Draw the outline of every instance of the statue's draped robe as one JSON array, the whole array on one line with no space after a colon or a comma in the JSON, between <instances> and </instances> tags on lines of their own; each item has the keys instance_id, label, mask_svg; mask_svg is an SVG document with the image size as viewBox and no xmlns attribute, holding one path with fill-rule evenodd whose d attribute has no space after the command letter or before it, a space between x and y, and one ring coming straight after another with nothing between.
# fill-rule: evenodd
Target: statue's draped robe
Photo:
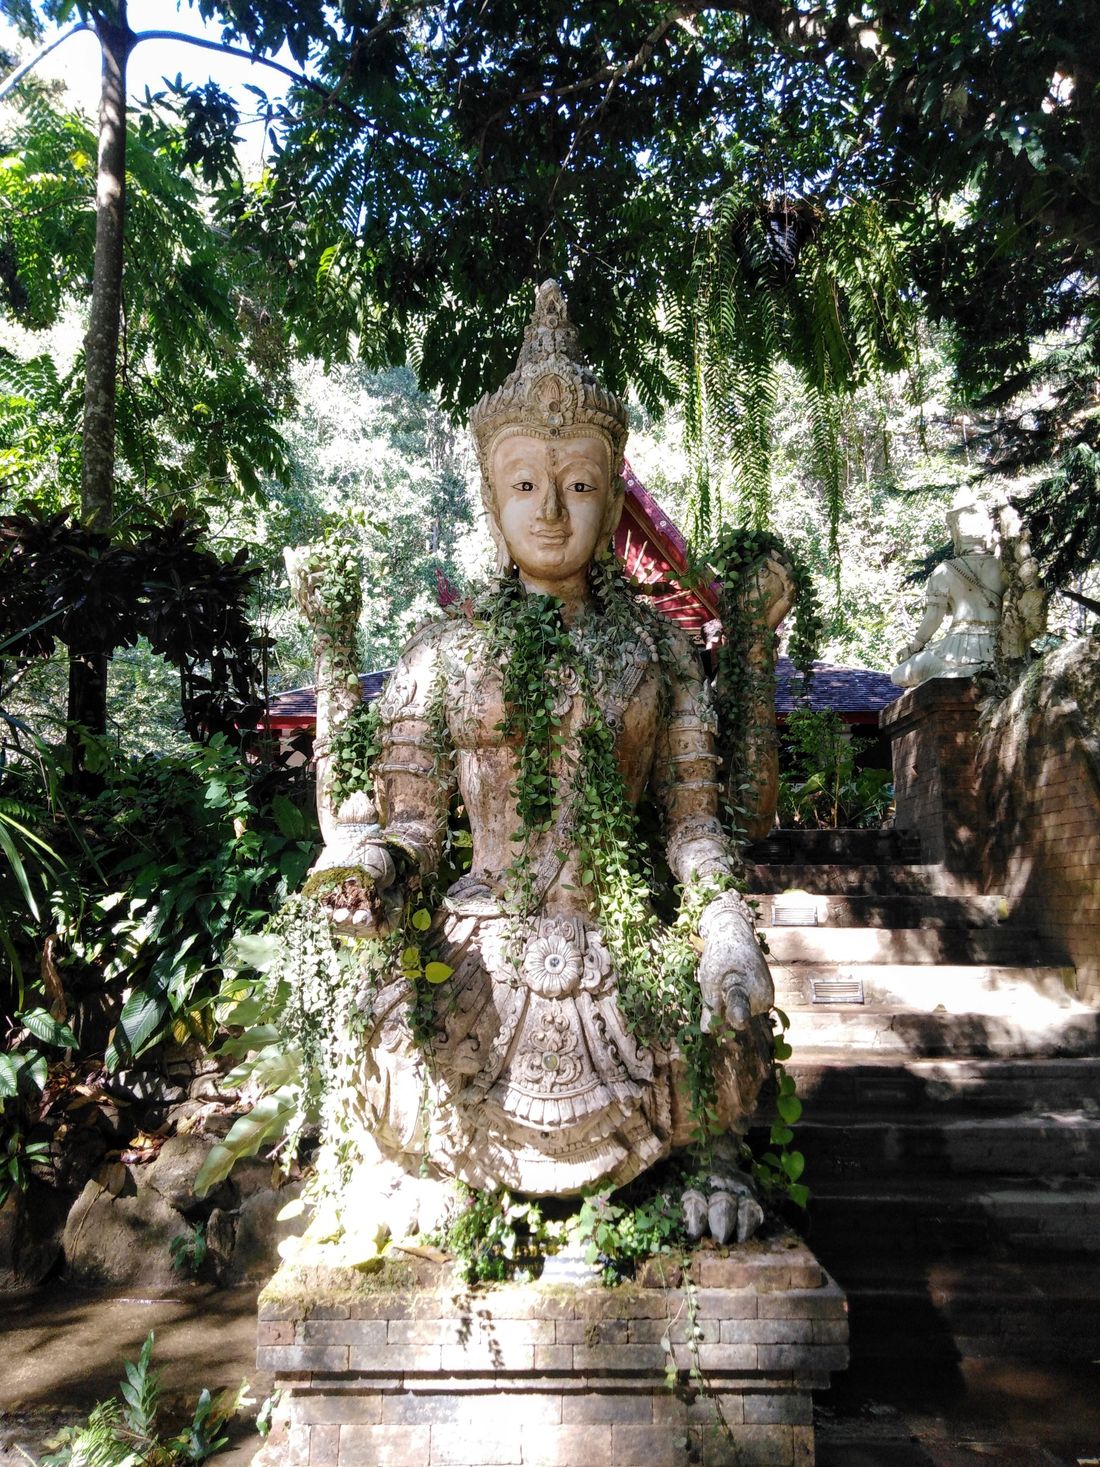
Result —
<instances>
[{"instance_id":1,"label":"statue's draped robe","mask_svg":"<svg viewBox=\"0 0 1100 1467\"><path fill-rule=\"evenodd\" d=\"M409 644L380 699L383 747L375 778L383 838L426 873L437 868L454 785L469 816L473 842L471 870L451 888L426 941L455 972L435 990L427 1042L418 1045L409 1027L410 985L397 975L374 998L374 1030L364 1049L358 1099L362 1120L382 1152L414 1170L424 1161L477 1187L502 1185L527 1194L566 1194L600 1183L622 1184L693 1137L696 1125L686 1103L681 1058L665 1047L644 1044L630 1032L617 1001L617 973L588 901L569 824L570 799L561 799L556 827L529 840L525 864L530 880L523 921L507 914L501 901L510 868L521 850L514 796L518 739L505 737L502 677L485 630L461 619L431 625ZM733 870L733 856L718 820L713 718L693 652L680 632L662 632L661 651L640 614L637 636L610 659L586 656L583 625L574 631L578 665L585 666L610 729L628 798L635 803L648 787L662 807L668 862L678 883ZM770 1021L761 1017L721 1048L716 1075L720 1122L735 1129L750 1114L771 1056ZM563 750L553 769L566 791L576 769L576 734L588 707L575 671L556 674Z\"/></svg>"}]
</instances>

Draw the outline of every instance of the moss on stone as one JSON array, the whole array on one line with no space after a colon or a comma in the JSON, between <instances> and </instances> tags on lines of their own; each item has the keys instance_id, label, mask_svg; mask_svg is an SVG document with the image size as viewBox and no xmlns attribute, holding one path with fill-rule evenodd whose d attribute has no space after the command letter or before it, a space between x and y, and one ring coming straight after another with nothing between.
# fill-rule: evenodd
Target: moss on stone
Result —
<instances>
[{"instance_id":1,"label":"moss on stone","mask_svg":"<svg viewBox=\"0 0 1100 1467\"><path fill-rule=\"evenodd\" d=\"M373 884L372 877L364 868L356 866L335 867L313 872L307 879L302 888L302 895L311 898L320 898L329 893L338 890L346 881L353 881L359 884L365 891L369 891Z\"/></svg>"}]
</instances>

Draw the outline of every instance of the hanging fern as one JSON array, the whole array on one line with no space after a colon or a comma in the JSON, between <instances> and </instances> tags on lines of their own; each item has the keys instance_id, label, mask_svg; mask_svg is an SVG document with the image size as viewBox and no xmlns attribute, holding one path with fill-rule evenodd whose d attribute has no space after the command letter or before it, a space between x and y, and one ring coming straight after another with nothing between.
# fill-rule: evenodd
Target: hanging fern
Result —
<instances>
[{"instance_id":1,"label":"hanging fern","mask_svg":"<svg viewBox=\"0 0 1100 1467\"><path fill-rule=\"evenodd\" d=\"M715 464L728 458L743 515L761 530L769 521L773 427L779 399L780 365L790 364L805 384L811 413L810 462L826 497L834 556L847 474L843 427L854 389L877 374L906 367L912 332L911 308L903 293L897 245L874 201L858 199L828 210L789 196L757 201L742 183L721 195L697 241L697 252L685 285L664 302L670 370L684 404L684 442L695 480L693 538L701 545L710 537L716 511Z\"/></svg>"}]
</instances>

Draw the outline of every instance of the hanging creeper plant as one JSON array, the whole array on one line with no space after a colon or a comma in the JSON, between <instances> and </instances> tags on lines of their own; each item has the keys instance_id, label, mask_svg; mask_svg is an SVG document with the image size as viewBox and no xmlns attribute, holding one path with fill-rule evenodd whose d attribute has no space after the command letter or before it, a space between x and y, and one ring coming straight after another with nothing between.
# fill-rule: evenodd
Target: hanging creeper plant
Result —
<instances>
[{"instance_id":1,"label":"hanging creeper plant","mask_svg":"<svg viewBox=\"0 0 1100 1467\"><path fill-rule=\"evenodd\" d=\"M775 703L775 660L777 635L765 625L766 606L759 577L769 561L777 561L791 582L793 603L789 624L788 654L799 676L798 694L807 698L823 630L820 606L808 564L795 550L771 532L744 527L724 528L706 558L704 576L714 575L721 584L719 610L725 639L719 649L715 688L719 726L718 747L723 762L724 806L733 831L741 826L746 806L753 807L757 775L751 755L754 729L759 711Z\"/></svg>"}]
</instances>

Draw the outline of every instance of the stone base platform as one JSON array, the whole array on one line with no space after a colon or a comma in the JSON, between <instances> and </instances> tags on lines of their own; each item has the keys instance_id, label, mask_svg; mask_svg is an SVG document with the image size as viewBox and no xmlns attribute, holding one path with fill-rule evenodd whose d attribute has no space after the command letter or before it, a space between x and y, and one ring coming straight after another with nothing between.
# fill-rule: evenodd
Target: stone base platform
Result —
<instances>
[{"instance_id":1,"label":"stone base platform","mask_svg":"<svg viewBox=\"0 0 1100 1467\"><path fill-rule=\"evenodd\" d=\"M657 1258L643 1266L639 1282L610 1289L595 1283L464 1286L447 1266L414 1258L366 1276L347 1270L281 1269L260 1298L258 1365L274 1373L281 1398L270 1435L255 1467L683 1467L687 1464L737 1464L741 1467L807 1467L815 1460L811 1392L848 1364L847 1299L799 1238L784 1233L731 1250L700 1250L683 1258Z\"/></svg>"}]
</instances>

